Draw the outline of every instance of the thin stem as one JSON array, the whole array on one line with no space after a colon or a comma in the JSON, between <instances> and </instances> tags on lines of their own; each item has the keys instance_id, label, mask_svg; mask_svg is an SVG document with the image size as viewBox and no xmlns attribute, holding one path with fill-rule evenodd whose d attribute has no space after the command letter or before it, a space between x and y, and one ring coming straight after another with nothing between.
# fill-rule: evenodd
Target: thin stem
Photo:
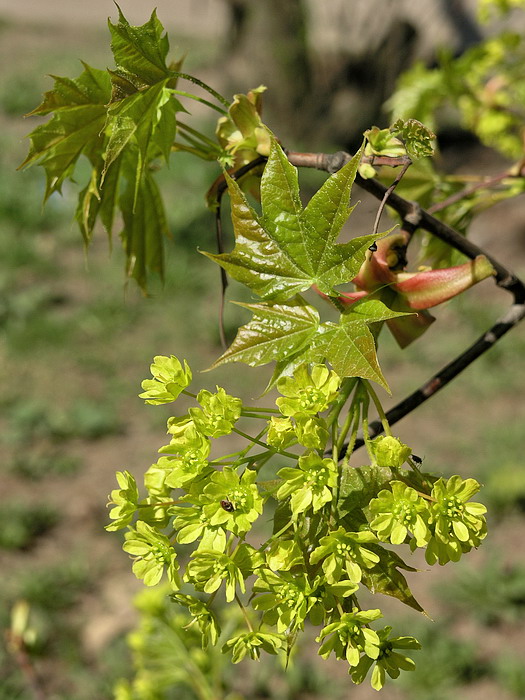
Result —
<instances>
[{"instance_id":1,"label":"thin stem","mask_svg":"<svg viewBox=\"0 0 525 700\"><path fill-rule=\"evenodd\" d=\"M207 84L191 75L185 73L179 72L174 72L174 77L182 78L191 82L197 85L205 90L210 94L228 109L230 104L225 98ZM227 111L223 113L227 116Z\"/></svg>"},{"instance_id":2,"label":"thin stem","mask_svg":"<svg viewBox=\"0 0 525 700\"><path fill-rule=\"evenodd\" d=\"M246 456L249 451L254 447L254 443L250 443L240 452L239 453L239 459L241 459ZM267 429L266 425L258 434L255 439L256 440L257 440L262 437L265 433ZM237 463L240 460L236 460Z\"/></svg>"},{"instance_id":3,"label":"thin stem","mask_svg":"<svg viewBox=\"0 0 525 700\"><path fill-rule=\"evenodd\" d=\"M251 418L257 419L261 420L260 419L265 416L261 416L260 414L249 411L245 411L244 408L241 413L241 416Z\"/></svg>"},{"instance_id":4,"label":"thin stem","mask_svg":"<svg viewBox=\"0 0 525 700\"><path fill-rule=\"evenodd\" d=\"M327 417L327 423L330 427L332 423L337 422L339 416L348 398L358 382L358 378L354 377L349 377L342 380L338 397Z\"/></svg>"},{"instance_id":5,"label":"thin stem","mask_svg":"<svg viewBox=\"0 0 525 700\"><path fill-rule=\"evenodd\" d=\"M197 139L190 134L183 131L181 131L180 136L186 140L190 145L194 147L198 150L202 150L202 142ZM216 158L218 154L217 149L210 149L209 147L201 152L205 153L209 153L210 157ZM208 144L204 144L206 148Z\"/></svg>"},{"instance_id":6,"label":"thin stem","mask_svg":"<svg viewBox=\"0 0 525 700\"><path fill-rule=\"evenodd\" d=\"M357 410L357 419L359 415L359 403L354 401L349 409L341 430L338 437L332 437L333 445L332 458L337 465L339 461L339 451L343 448L345 439L352 423L356 417L356 408ZM332 501L331 512L331 519L335 521L336 510L339 499L340 487L345 464L341 463L338 467L337 483L335 489L334 497ZM336 427L336 422L333 427Z\"/></svg>"},{"instance_id":7,"label":"thin stem","mask_svg":"<svg viewBox=\"0 0 525 700\"><path fill-rule=\"evenodd\" d=\"M267 444L258 439L253 437L246 433L234 427L232 431L248 440L268 450L273 453L279 452L277 453L297 460L297 455L290 453L286 451L278 451L273 448Z\"/></svg>"},{"instance_id":8,"label":"thin stem","mask_svg":"<svg viewBox=\"0 0 525 700\"><path fill-rule=\"evenodd\" d=\"M245 449L231 453L227 454L213 460L210 460L209 464L217 464L235 457L235 458L243 454L244 450ZM237 461L236 459L233 461Z\"/></svg>"},{"instance_id":9,"label":"thin stem","mask_svg":"<svg viewBox=\"0 0 525 700\"><path fill-rule=\"evenodd\" d=\"M337 449L338 453L340 452L344 444L344 441L356 416L359 412L359 405L354 403L349 410L346 418L342 428L340 432L338 440Z\"/></svg>"},{"instance_id":10,"label":"thin stem","mask_svg":"<svg viewBox=\"0 0 525 700\"><path fill-rule=\"evenodd\" d=\"M362 423L362 427L364 443L372 463L375 463L375 459L373 453L371 445L371 441L369 428L367 410L366 413L363 407Z\"/></svg>"},{"instance_id":11,"label":"thin stem","mask_svg":"<svg viewBox=\"0 0 525 700\"><path fill-rule=\"evenodd\" d=\"M379 227L380 219L388 199L394 190L397 185L401 180L404 175L407 171L411 164L411 160L405 163L393 182L386 190L378 208L374 224L373 230L373 234L377 234Z\"/></svg>"},{"instance_id":12,"label":"thin stem","mask_svg":"<svg viewBox=\"0 0 525 700\"><path fill-rule=\"evenodd\" d=\"M210 161L215 160L215 156L210 154L205 151L183 144L179 142L174 142L171 148L172 151L182 151L190 153L204 160Z\"/></svg>"},{"instance_id":13,"label":"thin stem","mask_svg":"<svg viewBox=\"0 0 525 700\"><path fill-rule=\"evenodd\" d=\"M332 458L337 465L338 459L338 440L337 433L338 427L337 422L333 422L331 427L332 439Z\"/></svg>"},{"instance_id":14,"label":"thin stem","mask_svg":"<svg viewBox=\"0 0 525 700\"><path fill-rule=\"evenodd\" d=\"M177 128L186 131L210 146L210 147L219 152L222 152L222 150L218 144L204 134L184 123L177 121Z\"/></svg>"},{"instance_id":15,"label":"thin stem","mask_svg":"<svg viewBox=\"0 0 525 700\"><path fill-rule=\"evenodd\" d=\"M348 444L344 452L344 456L342 462L342 470L348 468L351 454L353 453L357 438L359 426L359 415L356 415L353 428L351 434Z\"/></svg>"},{"instance_id":16,"label":"thin stem","mask_svg":"<svg viewBox=\"0 0 525 700\"><path fill-rule=\"evenodd\" d=\"M481 189L489 188L507 178L512 177L508 170L493 177L484 179L484 180L464 189L433 205L428 208L427 211L432 214L442 210Z\"/></svg>"},{"instance_id":17,"label":"thin stem","mask_svg":"<svg viewBox=\"0 0 525 700\"><path fill-rule=\"evenodd\" d=\"M267 547L269 543L278 538L287 531L294 522L292 519L277 532L268 538L260 547L260 551L262 551Z\"/></svg>"},{"instance_id":18,"label":"thin stem","mask_svg":"<svg viewBox=\"0 0 525 700\"><path fill-rule=\"evenodd\" d=\"M385 435L392 436L392 434L389 423L383 408L379 399L375 391L368 380L362 380L365 387L373 402L375 406L381 421Z\"/></svg>"},{"instance_id":19,"label":"thin stem","mask_svg":"<svg viewBox=\"0 0 525 700\"><path fill-rule=\"evenodd\" d=\"M235 599L240 608L246 623L250 632L254 633L254 630L245 608L236 591L235 593Z\"/></svg>"},{"instance_id":20,"label":"thin stem","mask_svg":"<svg viewBox=\"0 0 525 700\"><path fill-rule=\"evenodd\" d=\"M254 464L253 465L257 472L261 469L264 465L273 455L274 454L269 452L265 455L261 456L260 459L256 460L251 460L247 463L254 462Z\"/></svg>"}]
</instances>

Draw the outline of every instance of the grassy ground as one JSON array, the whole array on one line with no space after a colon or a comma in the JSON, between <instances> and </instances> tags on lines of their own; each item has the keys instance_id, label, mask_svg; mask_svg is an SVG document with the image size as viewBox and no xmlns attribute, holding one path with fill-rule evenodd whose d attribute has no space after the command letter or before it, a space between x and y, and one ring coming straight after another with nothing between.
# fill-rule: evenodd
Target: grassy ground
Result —
<instances>
[{"instance_id":1,"label":"grassy ground","mask_svg":"<svg viewBox=\"0 0 525 700\"><path fill-rule=\"evenodd\" d=\"M168 273L165 287L155 286L149 299L123 283L123 259L116 239L112 256L100 231L86 260L72 220L75 193L68 188L42 211L43 176L39 171L14 172L27 150L21 136L32 127L19 116L35 106L49 83L44 73L77 74L79 65L71 57L82 56L95 65L105 65L105 33L69 31L66 37L31 26L2 25L0 101L0 330L1 430L4 448L1 467L0 554L4 576L0 592L0 627L7 629L12 605L21 598L29 602L36 639L31 650L48 698L84 700L110 698L115 679L130 674L130 661L123 637L137 620L130 599L141 588L132 575L118 535L104 533L106 496L114 486L114 471L125 468L139 476L155 458L156 447L164 440L165 412L146 407L135 397L155 353L191 357L194 368L206 368L219 352L217 330L218 270L197 258L196 247L213 248L212 218L205 212L202 195L210 180L208 168L183 159L164 186L174 197L170 218L179 236L168 244ZM525 474L522 461L523 405L519 381L525 345L523 329L516 330L416 414L399 425L399 432L424 459L427 470L476 476L486 484L484 499L491 511L491 534L484 548L450 571L438 570L413 576L414 591L436 623L390 606L401 632L419 635L426 648L419 655L417 672L382 696L387 699L430 700L525 697L525 673L523 669L525 596L524 542ZM401 355L386 339L384 368L397 398L412 389L490 324L508 302L485 285L439 312L440 320L417 346ZM330 681L330 697L375 698L371 690L350 688L345 669L329 670L307 653L287 683L271 667L261 666L253 680L255 694L277 698L323 698ZM0 649L0 700L29 700L32 696L13 654ZM265 378L251 372L248 390L244 372L231 366L201 377L202 385L226 384L232 392L255 398L263 388ZM518 222L502 247L505 263L525 270L525 255L518 236L524 234ZM480 235L497 228L501 211L487 216ZM7 59L17 49L22 57L14 69ZM363 215L373 210L364 200Z\"/></svg>"}]
</instances>

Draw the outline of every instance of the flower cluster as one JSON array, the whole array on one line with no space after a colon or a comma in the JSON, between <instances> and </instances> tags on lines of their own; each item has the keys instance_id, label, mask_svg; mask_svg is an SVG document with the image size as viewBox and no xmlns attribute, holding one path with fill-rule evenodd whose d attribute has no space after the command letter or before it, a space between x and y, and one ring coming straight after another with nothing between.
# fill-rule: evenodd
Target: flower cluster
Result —
<instances>
[{"instance_id":1,"label":"flower cluster","mask_svg":"<svg viewBox=\"0 0 525 700\"><path fill-rule=\"evenodd\" d=\"M426 547L426 560L430 565L438 562L443 565L450 561L458 561L463 554L480 545L486 535L485 506L480 503L468 501L479 491L480 484L473 479L462 480L457 474L445 481L442 477L434 483L430 495L420 494L413 488L400 481L392 481L390 490L384 489L370 503L371 520L370 525L381 541L388 541L394 544L400 544L408 541L412 549L416 547Z\"/></svg>"},{"instance_id":2,"label":"flower cluster","mask_svg":"<svg viewBox=\"0 0 525 700\"><path fill-rule=\"evenodd\" d=\"M142 387L145 391L139 396L145 399L147 403L155 405L172 402L177 399L180 394L191 382L192 378L192 373L185 360L184 367L176 357L155 356L153 365L149 366L154 379L147 379L142 382Z\"/></svg>"},{"instance_id":3,"label":"flower cluster","mask_svg":"<svg viewBox=\"0 0 525 700\"><path fill-rule=\"evenodd\" d=\"M321 458L316 452L311 452L299 458L297 468L283 468L277 474L284 482L277 492L277 499L284 499L291 496L290 504L292 512L295 517L311 508L314 513L321 509L324 505L333 499L333 490L337 482L337 466L331 458Z\"/></svg>"},{"instance_id":4,"label":"flower cluster","mask_svg":"<svg viewBox=\"0 0 525 700\"><path fill-rule=\"evenodd\" d=\"M192 375L189 367L173 357L156 357L152 369L154 379L144 381L142 398L148 403L164 403L183 392L197 401L184 415L170 417L166 423L170 442L159 450L161 457L147 469L144 480L148 495L141 501L134 477L127 471L117 473L118 488L111 492L110 531L127 527L123 549L133 557L133 571L148 586L155 586L166 573L172 599L189 611L202 636L202 646L221 644L235 664L246 657L257 659L262 651L272 654L286 652L307 621L320 626L319 655L347 660L351 679L358 684L369 674L373 688L381 689L386 677L396 678L402 670L413 670L414 662L403 653L420 647L413 637L391 637L391 627L376 631L370 626L382 616L380 610L360 610L357 596L361 588L393 595L417 610L421 610L400 570L412 568L383 543L425 548L428 563L455 561L465 552L480 544L486 533L483 505L469 501L479 490L478 482L456 476L437 480L416 468L410 448L391 434L366 440L370 466L355 468L326 454L330 436L342 444L352 423L347 417L342 438L337 435L338 417L351 388L324 364L301 364L277 381L277 410L245 406L219 386L214 393L203 389L196 395L186 390ZM225 641L211 603L218 596L241 607L246 629L231 629ZM211 442L235 431L249 440L247 447L218 458ZM270 497L276 502L272 535L261 544L260 530L252 532ZM262 428L253 438L235 425L241 419L262 418ZM259 478L262 466L272 458L272 479ZM356 390L357 412L363 410L365 385ZM251 594L246 580L254 578Z\"/></svg>"}]
</instances>

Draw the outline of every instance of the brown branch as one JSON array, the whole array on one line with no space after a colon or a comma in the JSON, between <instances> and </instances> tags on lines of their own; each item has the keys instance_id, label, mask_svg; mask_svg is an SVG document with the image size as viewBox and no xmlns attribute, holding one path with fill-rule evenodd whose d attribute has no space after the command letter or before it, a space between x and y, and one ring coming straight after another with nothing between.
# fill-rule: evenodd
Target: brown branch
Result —
<instances>
[{"instance_id":1,"label":"brown branch","mask_svg":"<svg viewBox=\"0 0 525 700\"><path fill-rule=\"evenodd\" d=\"M289 161L297 167L305 167L319 169L333 174L351 160L352 156L342 150L333 154L317 153L307 153L288 150L284 149ZM373 165L394 167L403 166L412 162L409 156L381 156L373 155L371 156L363 156L361 162Z\"/></svg>"},{"instance_id":2,"label":"brown branch","mask_svg":"<svg viewBox=\"0 0 525 700\"><path fill-rule=\"evenodd\" d=\"M502 288L513 294L523 294L523 283L511 272L494 258L445 223L434 217L416 203L405 199L394 192L389 197L388 205L392 208L404 219L408 220L439 238L472 260L479 255L484 255L490 261L496 272L496 283ZM378 199L382 199L386 191L384 185L374 179L366 180L357 175L356 183ZM418 215L419 221L413 219Z\"/></svg>"},{"instance_id":3,"label":"brown branch","mask_svg":"<svg viewBox=\"0 0 525 700\"><path fill-rule=\"evenodd\" d=\"M375 179L364 179L357 174L355 183L382 201L388 196L388 203L401 217L410 234L419 226L472 259L481 254L485 255L496 271L496 284L513 295L513 303L506 313L487 331L481 336L466 350L432 377L426 383L387 412L386 416L389 424L394 424L430 398L491 347L505 334L521 321L525 316L525 286L522 281L494 258L446 224L432 216L429 212L421 208L417 202L412 202L390 191ZM288 151L288 156L293 165L307 167L314 167L334 173L352 158L349 154L342 152L332 154L302 154ZM376 420L369 424L371 438L383 431L382 423ZM354 450L363 445L365 441L361 438L355 442ZM340 454L340 458L345 455L346 444ZM518 173L523 177L523 165Z\"/></svg>"},{"instance_id":4,"label":"brown branch","mask_svg":"<svg viewBox=\"0 0 525 700\"><path fill-rule=\"evenodd\" d=\"M521 321L525 316L525 302L517 304L513 304L507 312L486 332L482 335L465 351L454 360L439 371L419 388L387 412L386 417L391 426L410 413L434 395L484 353L488 350L505 334ZM368 426L371 439L383 432L383 426L380 420L374 420ZM354 451L364 445L364 439L360 437L355 442ZM346 451L344 445L339 457L344 457Z\"/></svg>"}]
</instances>

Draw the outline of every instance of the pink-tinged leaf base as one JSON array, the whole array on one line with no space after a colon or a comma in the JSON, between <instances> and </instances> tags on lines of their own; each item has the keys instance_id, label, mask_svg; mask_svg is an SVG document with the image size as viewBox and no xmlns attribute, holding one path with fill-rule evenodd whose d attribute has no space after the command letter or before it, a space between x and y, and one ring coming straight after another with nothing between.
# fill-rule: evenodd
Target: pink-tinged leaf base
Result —
<instances>
[{"instance_id":1,"label":"pink-tinged leaf base","mask_svg":"<svg viewBox=\"0 0 525 700\"><path fill-rule=\"evenodd\" d=\"M339 301L345 305L350 305L370 294L383 301L393 310L418 313L388 320L387 324L399 345L404 348L425 332L435 319L426 310L448 300L495 273L491 264L485 256L481 255L461 265L449 268L406 273L402 269L405 259L404 254L407 241L404 233L400 232L377 241L377 251L369 253L358 274L353 281L357 288L355 292L341 294Z\"/></svg>"},{"instance_id":2,"label":"pink-tinged leaf base","mask_svg":"<svg viewBox=\"0 0 525 700\"><path fill-rule=\"evenodd\" d=\"M431 308L450 299L479 282L494 274L494 269L485 256L481 255L462 265L449 268L432 270L415 273L400 273L396 275L397 280L394 287L404 298L410 308L416 310L421 310Z\"/></svg>"}]
</instances>

